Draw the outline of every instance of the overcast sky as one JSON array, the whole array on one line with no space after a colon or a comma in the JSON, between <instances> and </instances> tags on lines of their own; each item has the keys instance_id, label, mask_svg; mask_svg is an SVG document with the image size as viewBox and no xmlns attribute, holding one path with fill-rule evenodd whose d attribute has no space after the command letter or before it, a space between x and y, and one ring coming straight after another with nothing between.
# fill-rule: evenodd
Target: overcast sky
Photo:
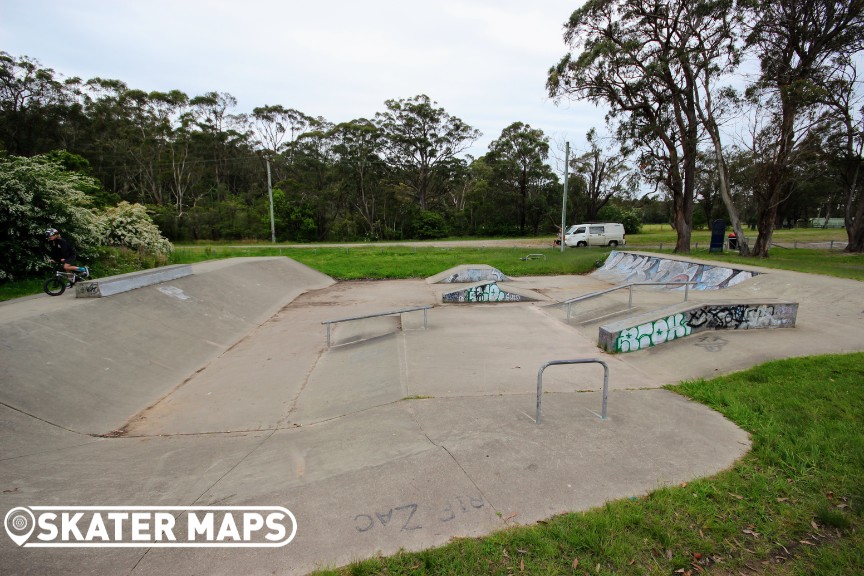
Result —
<instances>
[{"instance_id":1,"label":"overcast sky","mask_svg":"<svg viewBox=\"0 0 864 576\"><path fill-rule=\"evenodd\" d=\"M584 135L592 126L603 127L603 112L588 104L569 102L553 103L545 93L546 71L564 55L563 24L583 0L425 0L296 0L0 0L0 49L14 56L29 56L66 77L117 79L144 91L180 89L191 97L212 91L227 92L239 100L235 113L250 112L255 106L280 105L336 123L373 115L385 109L384 101L426 94L451 114L484 133L470 152L477 157L511 122L522 121L545 131L555 149L568 139L574 152L584 146Z\"/></svg>"}]
</instances>

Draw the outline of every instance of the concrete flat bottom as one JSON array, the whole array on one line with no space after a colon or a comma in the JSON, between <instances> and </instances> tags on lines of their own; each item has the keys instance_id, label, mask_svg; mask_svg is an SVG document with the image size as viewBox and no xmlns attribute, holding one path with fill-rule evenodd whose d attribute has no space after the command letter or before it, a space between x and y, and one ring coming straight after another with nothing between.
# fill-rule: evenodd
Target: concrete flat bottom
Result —
<instances>
[{"instance_id":1,"label":"concrete flat bottom","mask_svg":"<svg viewBox=\"0 0 864 576\"><path fill-rule=\"evenodd\" d=\"M226 262L176 284L193 302L190 312L227 307L250 290L270 291L290 278L305 278L283 308L246 312L232 329L221 316L222 343L230 332L240 335L199 367L186 363L159 373L171 381L126 381L118 413L99 416L106 426L124 422L118 437L91 436L75 428L83 416L53 421L60 408L22 410L11 401L25 393L5 381L0 409L0 514L20 505L234 505L285 506L297 517L297 537L285 547L264 549L22 549L0 536L0 574L301 574L371 556L440 545L455 537L484 535L513 524L529 524L559 513L584 509L714 473L732 466L750 447L747 434L709 409L658 387L681 379L724 373L776 357L861 348L864 299L858 282L768 273L718 296L800 297L798 327L784 331L722 333L723 344L684 340L627 355L605 355L596 346L596 337L563 321L559 312L541 303L440 305L437 291L421 280L329 284L296 268L270 276L254 261L257 287L229 283L233 268ZM609 419L600 420L602 370L597 366L555 366L545 371L542 425L534 424L537 368L548 360L599 357L610 365ZM12 336L44 313L39 305L63 309L73 324L78 310L99 315L99 300L64 307L48 297L20 304L31 310L0 310L0 325ZM138 318L137 330L158 338L163 320L146 307L163 305L151 286L124 300L127 313ZM520 279L530 288L560 300L597 289L596 279L573 277ZM327 349L322 321L423 304L435 304L424 331L421 312L336 325L333 348ZM76 395L75 377L52 388L61 401ZM101 362L89 347L72 347L85 355L75 360L92 369ZM40 358L20 351L16 375ZM224 292L204 281L208 273L224 276ZM645 303L681 297L652 292L641 295ZM9 336L10 345L21 347L29 338ZM188 309L171 301L175 317ZM138 414L121 413L137 401Z\"/></svg>"}]
</instances>

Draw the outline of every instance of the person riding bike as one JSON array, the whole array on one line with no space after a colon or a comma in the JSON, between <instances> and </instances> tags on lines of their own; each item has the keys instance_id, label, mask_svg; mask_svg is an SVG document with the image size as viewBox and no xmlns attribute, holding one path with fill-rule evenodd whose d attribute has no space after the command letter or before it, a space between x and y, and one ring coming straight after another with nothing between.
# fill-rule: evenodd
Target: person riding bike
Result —
<instances>
[{"instance_id":1,"label":"person riding bike","mask_svg":"<svg viewBox=\"0 0 864 576\"><path fill-rule=\"evenodd\" d=\"M47 239L49 244L51 261L62 263L65 272L76 272L81 273L84 277L89 276L89 268L75 265L77 254L73 245L65 239L61 237L59 231L54 228L48 228L45 233Z\"/></svg>"}]
</instances>

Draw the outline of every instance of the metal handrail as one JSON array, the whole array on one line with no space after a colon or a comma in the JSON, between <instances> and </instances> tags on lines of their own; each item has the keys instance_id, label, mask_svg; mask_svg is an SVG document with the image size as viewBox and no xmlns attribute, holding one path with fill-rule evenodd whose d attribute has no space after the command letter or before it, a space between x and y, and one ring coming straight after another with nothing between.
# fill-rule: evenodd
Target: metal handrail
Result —
<instances>
[{"instance_id":1,"label":"metal handrail","mask_svg":"<svg viewBox=\"0 0 864 576\"><path fill-rule=\"evenodd\" d=\"M685 291L684 302L688 301L689 295L689 285L700 284L692 280L687 282L633 282L617 286L604 290L594 292L560 302L567 305L567 320L569 323L571 316L571 307L573 303L601 296L608 293L626 288L629 289L628 308L632 308L632 301L633 297L632 286L639 286L662 285L685 285Z\"/></svg>"},{"instance_id":2,"label":"metal handrail","mask_svg":"<svg viewBox=\"0 0 864 576\"><path fill-rule=\"evenodd\" d=\"M591 359L557 360L547 362L541 366L538 372L537 383L537 388L536 411L535 422L538 426L541 421L542 378L544 370L548 367L553 365L574 364L597 363L602 365L604 369L604 382L603 389L601 419L606 421L607 415L608 390L609 370L608 366L603 360Z\"/></svg>"},{"instance_id":3,"label":"metal handrail","mask_svg":"<svg viewBox=\"0 0 864 576\"><path fill-rule=\"evenodd\" d=\"M331 325L337 323L391 315L393 315L416 311L423 310L424 318L423 322L424 330L428 327L428 310L432 308L432 305L423 305L388 311L368 314L359 316L349 317L331 320L322 321L321 324L326 326L327 347L330 348L331 344Z\"/></svg>"}]
</instances>

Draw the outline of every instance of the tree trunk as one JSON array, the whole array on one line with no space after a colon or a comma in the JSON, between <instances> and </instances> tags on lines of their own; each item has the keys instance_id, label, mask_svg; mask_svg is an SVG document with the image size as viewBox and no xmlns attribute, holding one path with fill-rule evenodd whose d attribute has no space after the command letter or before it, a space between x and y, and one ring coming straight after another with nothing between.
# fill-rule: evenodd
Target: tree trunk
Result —
<instances>
[{"instance_id":1,"label":"tree trunk","mask_svg":"<svg viewBox=\"0 0 864 576\"><path fill-rule=\"evenodd\" d=\"M754 246L752 255L755 257L767 257L770 246L772 241L774 225L776 218L776 204L773 204L760 212L757 224L758 233L756 241Z\"/></svg>"},{"instance_id":2,"label":"tree trunk","mask_svg":"<svg viewBox=\"0 0 864 576\"><path fill-rule=\"evenodd\" d=\"M690 209L688 209L686 199L683 194L679 193L674 195L673 199L674 213L674 224L677 234L677 240L674 252L680 254L689 254L692 228L692 217L689 216L692 214L692 202Z\"/></svg>"},{"instance_id":3,"label":"tree trunk","mask_svg":"<svg viewBox=\"0 0 864 576\"><path fill-rule=\"evenodd\" d=\"M714 145L717 164L721 197L729 215L736 237L739 254L742 256L748 256L750 252L748 241L745 235L738 212L730 193L728 185L728 172L721 146L719 132L715 124L709 130Z\"/></svg>"},{"instance_id":4,"label":"tree trunk","mask_svg":"<svg viewBox=\"0 0 864 576\"><path fill-rule=\"evenodd\" d=\"M520 191L519 216L519 227L521 235L525 235L527 204L527 170L523 167L520 177L519 185Z\"/></svg>"},{"instance_id":5,"label":"tree trunk","mask_svg":"<svg viewBox=\"0 0 864 576\"><path fill-rule=\"evenodd\" d=\"M855 186L853 186L850 192L849 201L847 202L846 223L847 237L848 243L845 251L852 253L856 252L859 253L864 252L864 198L859 198L857 209L853 218L852 215L852 198L854 195ZM857 170L855 179L857 181Z\"/></svg>"},{"instance_id":6,"label":"tree trunk","mask_svg":"<svg viewBox=\"0 0 864 576\"><path fill-rule=\"evenodd\" d=\"M860 209L858 211L858 217L852 228L847 228L848 242L845 252L854 253L859 253L864 252L864 222L861 221L864 210Z\"/></svg>"},{"instance_id":7,"label":"tree trunk","mask_svg":"<svg viewBox=\"0 0 864 576\"><path fill-rule=\"evenodd\" d=\"M864 198L864 194L858 194L857 208L853 217L853 212L861 166L860 149L857 154L851 153L850 156L856 159L854 171L849 181L846 200L845 223L847 234L847 242L846 252L864 252ZM850 141L849 149L851 150L852 146Z\"/></svg>"},{"instance_id":8,"label":"tree trunk","mask_svg":"<svg viewBox=\"0 0 864 576\"><path fill-rule=\"evenodd\" d=\"M753 250L753 257L767 257L770 249L782 187L784 182L784 173L787 169L794 139L794 122L797 111L796 107L787 101L782 104L782 113L778 149L769 173L766 192L759 207L758 235ZM785 98L785 91L781 89L781 99Z\"/></svg>"}]
</instances>

